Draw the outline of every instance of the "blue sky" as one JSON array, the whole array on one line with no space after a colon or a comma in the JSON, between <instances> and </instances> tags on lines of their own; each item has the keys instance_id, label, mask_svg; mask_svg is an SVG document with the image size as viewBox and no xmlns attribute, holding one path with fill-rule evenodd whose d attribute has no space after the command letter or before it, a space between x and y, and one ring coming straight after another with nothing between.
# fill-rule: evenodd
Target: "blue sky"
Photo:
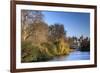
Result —
<instances>
[{"instance_id":1,"label":"blue sky","mask_svg":"<svg viewBox=\"0 0 100 73\"><path fill-rule=\"evenodd\" d=\"M49 24L47 25L51 25L57 23L63 24L65 29L67 32L67 36L72 36L70 37L74 36L79 37L82 35L86 37L89 37L90 35L90 14L88 13L84 13L80 12L82 13L76 12L60 12L46 11L42 11L42 14L43 12L45 22Z\"/></svg>"}]
</instances>

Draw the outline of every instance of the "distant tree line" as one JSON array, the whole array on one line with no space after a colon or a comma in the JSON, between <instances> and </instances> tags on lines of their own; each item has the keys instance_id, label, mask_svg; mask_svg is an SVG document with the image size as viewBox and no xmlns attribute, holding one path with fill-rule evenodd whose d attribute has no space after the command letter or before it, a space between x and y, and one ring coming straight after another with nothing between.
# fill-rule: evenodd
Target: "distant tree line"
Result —
<instances>
[{"instance_id":1,"label":"distant tree line","mask_svg":"<svg viewBox=\"0 0 100 73\"><path fill-rule=\"evenodd\" d=\"M90 51L90 38L86 37L83 37L83 35L78 38L74 36L72 37L66 38L69 40L67 40L70 45L70 48L74 49L73 48L72 46L74 45L78 46L78 48L80 51ZM77 49L77 48L76 48L76 49Z\"/></svg>"}]
</instances>

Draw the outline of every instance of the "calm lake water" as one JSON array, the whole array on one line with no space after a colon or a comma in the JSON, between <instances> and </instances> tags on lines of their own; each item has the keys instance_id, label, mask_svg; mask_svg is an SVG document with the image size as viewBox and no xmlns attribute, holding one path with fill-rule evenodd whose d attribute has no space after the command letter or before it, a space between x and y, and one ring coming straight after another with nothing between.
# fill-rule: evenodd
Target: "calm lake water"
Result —
<instances>
[{"instance_id":1,"label":"calm lake water","mask_svg":"<svg viewBox=\"0 0 100 73\"><path fill-rule=\"evenodd\" d=\"M74 60L89 60L90 58L90 52L82 52L77 50L72 52L68 55L64 56L56 57L52 60L50 61L61 61Z\"/></svg>"}]
</instances>

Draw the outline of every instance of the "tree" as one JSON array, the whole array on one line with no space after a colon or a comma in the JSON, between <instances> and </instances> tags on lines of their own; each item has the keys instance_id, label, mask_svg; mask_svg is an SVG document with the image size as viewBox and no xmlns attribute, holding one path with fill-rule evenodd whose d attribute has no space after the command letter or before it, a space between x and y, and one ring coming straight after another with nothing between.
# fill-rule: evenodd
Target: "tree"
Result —
<instances>
[{"instance_id":1,"label":"tree","mask_svg":"<svg viewBox=\"0 0 100 73\"><path fill-rule=\"evenodd\" d=\"M37 11L29 10L22 10L21 13L21 17L22 25L27 24L31 24L35 22L41 22L39 21L44 22L43 17L44 19L44 16L41 11Z\"/></svg>"},{"instance_id":2,"label":"tree","mask_svg":"<svg viewBox=\"0 0 100 73\"><path fill-rule=\"evenodd\" d=\"M33 23L32 25L33 29L33 33L30 37L29 40L33 42L32 43L36 45L40 45L40 44L48 41L48 25L46 23L42 22L37 22L39 23Z\"/></svg>"},{"instance_id":3,"label":"tree","mask_svg":"<svg viewBox=\"0 0 100 73\"><path fill-rule=\"evenodd\" d=\"M42 13L41 12L41 11L25 10L22 10L21 13L21 27L22 33L21 31L22 35L22 40L24 41L28 39L32 34L33 36L34 27L35 29L35 24L44 24L46 23L43 21L43 17L44 17ZM36 26L37 26L38 25L36 25Z\"/></svg>"},{"instance_id":4,"label":"tree","mask_svg":"<svg viewBox=\"0 0 100 73\"><path fill-rule=\"evenodd\" d=\"M90 51L90 39L87 37L83 39L81 43L80 50L83 51Z\"/></svg>"},{"instance_id":5,"label":"tree","mask_svg":"<svg viewBox=\"0 0 100 73\"><path fill-rule=\"evenodd\" d=\"M41 11L26 10L22 10L21 19L21 36L22 40L21 47L22 48L21 51L21 61L24 62L39 61L41 58L41 60L46 58L46 59L50 57L48 53L47 54L48 50L49 49L40 46L41 44L42 43L47 42L48 32L48 25L44 22L43 17L43 15Z\"/></svg>"},{"instance_id":6,"label":"tree","mask_svg":"<svg viewBox=\"0 0 100 73\"><path fill-rule=\"evenodd\" d=\"M63 39L66 35L66 33L63 25L58 23L59 24L50 25L49 28L49 37L51 41L56 41L63 37Z\"/></svg>"}]
</instances>

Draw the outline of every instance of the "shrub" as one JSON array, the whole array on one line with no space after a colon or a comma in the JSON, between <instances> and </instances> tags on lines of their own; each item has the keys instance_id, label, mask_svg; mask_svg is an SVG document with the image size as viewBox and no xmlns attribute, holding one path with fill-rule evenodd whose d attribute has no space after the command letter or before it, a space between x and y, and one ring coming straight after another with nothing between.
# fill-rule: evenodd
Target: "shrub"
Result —
<instances>
[{"instance_id":1,"label":"shrub","mask_svg":"<svg viewBox=\"0 0 100 73\"><path fill-rule=\"evenodd\" d=\"M42 43L41 45L45 48L47 48L48 52L51 56L55 56L56 52L55 49L56 51L56 46L54 44L50 43Z\"/></svg>"},{"instance_id":2,"label":"shrub","mask_svg":"<svg viewBox=\"0 0 100 73\"><path fill-rule=\"evenodd\" d=\"M25 62L37 61L38 56L39 52L39 51L38 47L32 45L30 42L25 41L23 42L22 43L21 49L22 47L21 54L21 58L22 60L20 61Z\"/></svg>"},{"instance_id":3,"label":"shrub","mask_svg":"<svg viewBox=\"0 0 100 73\"><path fill-rule=\"evenodd\" d=\"M69 54L70 49L69 48L68 44L63 41L64 40L58 40L60 41L56 41L52 43L41 43L43 44L36 46L38 45L33 45L31 42L27 41L22 42L21 47L22 48L21 51L21 61L24 62L33 62L46 61L51 59L56 56L59 56Z\"/></svg>"},{"instance_id":4,"label":"shrub","mask_svg":"<svg viewBox=\"0 0 100 73\"><path fill-rule=\"evenodd\" d=\"M49 51L47 47L39 46L37 46L30 43L32 42L25 41L23 42L22 43L21 49L22 47L21 54L21 62L34 62L45 61L51 59L53 56Z\"/></svg>"},{"instance_id":5,"label":"shrub","mask_svg":"<svg viewBox=\"0 0 100 73\"><path fill-rule=\"evenodd\" d=\"M56 55L64 55L69 54L70 50L68 44L64 42L64 39L61 39L53 43L56 45L56 53L57 51Z\"/></svg>"}]
</instances>

